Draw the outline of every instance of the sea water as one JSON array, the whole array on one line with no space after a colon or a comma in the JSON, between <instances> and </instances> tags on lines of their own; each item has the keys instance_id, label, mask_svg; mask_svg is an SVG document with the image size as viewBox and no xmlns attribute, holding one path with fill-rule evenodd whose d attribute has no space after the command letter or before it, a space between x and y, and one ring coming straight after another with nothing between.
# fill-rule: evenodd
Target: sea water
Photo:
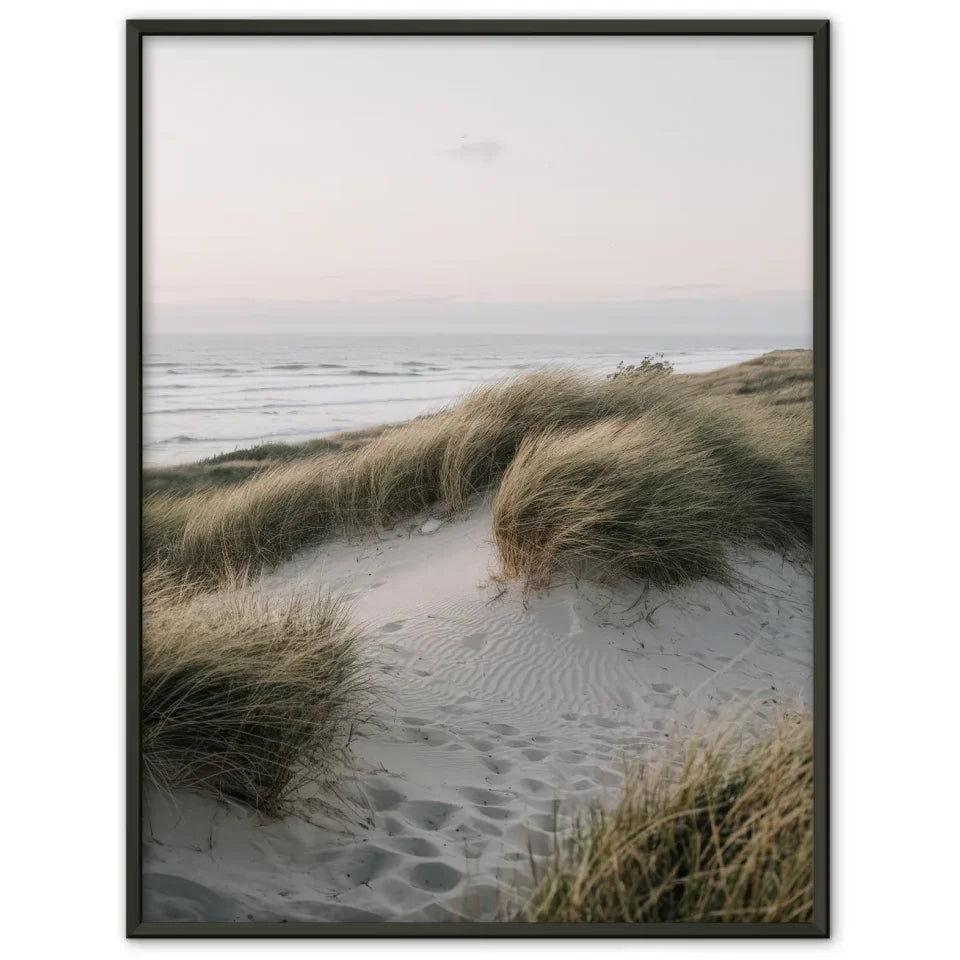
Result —
<instances>
[{"instance_id":1,"label":"sea water","mask_svg":"<svg viewBox=\"0 0 960 960\"><path fill-rule=\"evenodd\" d=\"M144 342L143 379L143 461L145 466L173 465L267 442L298 442L332 433L400 421L443 408L481 384L547 366L574 368L596 376L612 372L620 361L637 364L646 355L662 353L678 372L704 372L748 359L773 349L810 346L788 336L723 335L613 336L533 336L335 337L300 335L169 335L154 335Z\"/></svg>"}]
</instances>

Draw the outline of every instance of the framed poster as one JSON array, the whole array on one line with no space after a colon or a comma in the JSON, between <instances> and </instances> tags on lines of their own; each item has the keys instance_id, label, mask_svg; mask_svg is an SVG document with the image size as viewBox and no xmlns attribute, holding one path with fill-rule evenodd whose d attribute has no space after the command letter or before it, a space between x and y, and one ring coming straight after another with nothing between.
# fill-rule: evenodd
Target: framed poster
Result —
<instances>
[{"instance_id":1,"label":"framed poster","mask_svg":"<svg viewBox=\"0 0 960 960\"><path fill-rule=\"evenodd\" d=\"M826 936L828 931L828 24L824 21L155 21L128 22L129 795L128 931L131 936Z\"/></svg>"}]
</instances>

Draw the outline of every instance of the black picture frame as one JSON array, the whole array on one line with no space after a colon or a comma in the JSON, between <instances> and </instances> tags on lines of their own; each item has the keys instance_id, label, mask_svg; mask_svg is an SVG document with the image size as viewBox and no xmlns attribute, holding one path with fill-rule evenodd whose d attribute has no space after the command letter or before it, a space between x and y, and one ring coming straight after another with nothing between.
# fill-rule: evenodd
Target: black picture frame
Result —
<instances>
[{"instance_id":1,"label":"black picture frame","mask_svg":"<svg viewBox=\"0 0 960 960\"><path fill-rule=\"evenodd\" d=\"M128 937L545 937L828 938L830 926L829 580L830 442L829 433L830 111L829 20L819 19L692 19L670 20L618 19L403 19L143 19L126 21L126 774L126 932ZM813 923L704 923L642 924L426 922L322 922L308 923L146 922L142 921L141 868L142 778L140 755L142 440L142 43L145 36L238 36L324 35L470 36L811 36L813 65L813 222L814 528L814 890Z\"/></svg>"}]
</instances>

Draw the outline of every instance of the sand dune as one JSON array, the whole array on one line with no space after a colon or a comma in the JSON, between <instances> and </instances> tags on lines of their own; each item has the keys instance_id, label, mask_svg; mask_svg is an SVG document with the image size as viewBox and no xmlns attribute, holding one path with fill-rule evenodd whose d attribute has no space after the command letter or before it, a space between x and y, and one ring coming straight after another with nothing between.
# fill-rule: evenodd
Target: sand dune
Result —
<instances>
[{"instance_id":1,"label":"sand dune","mask_svg":"<svg viewBox=\"0 0 960 960\"><path fill-rule=\"evenodd\" d=\"M332 543L305 551L262 580L260 590L275 593L329 589L353 597L357 617L366 624L384 692L378 723L355 743L356 769L347 780L343 822L312 815L270 823L243 809L193 794L148 794L144 830L144 914L146 920L397 920L496 919L507 895L528 883L530 861L551 854L555 836L593 801L614 801L628 762L662 757L666 746L737 710L760 723L812 699L812 580L809 572L759 550L736 561L742 583L736 589L705 583L665 593L637 586L612 589L571 582L534 598L497 584L488 505L479 505L466 519L418 518L357 544Z\"/></svg>"}]
</instances>

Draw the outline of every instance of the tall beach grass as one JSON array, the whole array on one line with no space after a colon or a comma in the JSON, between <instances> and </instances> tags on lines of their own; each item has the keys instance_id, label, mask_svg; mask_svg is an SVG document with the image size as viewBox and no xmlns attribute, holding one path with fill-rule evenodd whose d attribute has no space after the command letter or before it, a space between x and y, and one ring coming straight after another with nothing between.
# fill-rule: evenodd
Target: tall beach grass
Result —
<instances>
[{"instance_id":1,"label":"tall beach grass","mask_svg":"<svg viewBox=\"0 0 960 960\"><path fill-rule=\"evenodd\" d=\"M559 845L556 855L536 881L535 891L519 919L535 922L611 923L616 922L812 922L813 881L813 774L812 725L808 717L783 722L774 736L743 753L715 746L703 755L690 748L679 777L637 778L627 784L621 801L610 811L598 811Z\"/></svg>"},{"instance_id":2,"label":"tall beach grass","mask_svg":"<svg viewBox=\"0 0 960 960\"><path fill-rule=\"evenodd\" d=\"M723 401L688 398L683 404L664 404L631 419L610 418L578 430L549 431L525 440L504 474L493 503L493 532L506 576L524 578L532 588L546 587L555 576L582 571L599 579L638 578L664 586L705 578L728 580L730 549L751 544L773 549L802 552L808 548L812 523L812 442L807 415L773 416L759 408L732 407Z\"/></svg>"},{"instance_id":3,"label":"tall beach grass","mask_svg":"<svg viewBox=\"0 0 960 960\"><path fill-rule=\"evenodd\" d=\"M345 758L349 742L367 707L370 689L359 647L359 634L341 600L322 596L271 603L236 590L212 598L156 573L147 576L144 595L142 661L142 756L146 778L160 787L189 787L240 801L269 814L279 814L300 787L333 777Z\"/></svg>"}]
</instances>

